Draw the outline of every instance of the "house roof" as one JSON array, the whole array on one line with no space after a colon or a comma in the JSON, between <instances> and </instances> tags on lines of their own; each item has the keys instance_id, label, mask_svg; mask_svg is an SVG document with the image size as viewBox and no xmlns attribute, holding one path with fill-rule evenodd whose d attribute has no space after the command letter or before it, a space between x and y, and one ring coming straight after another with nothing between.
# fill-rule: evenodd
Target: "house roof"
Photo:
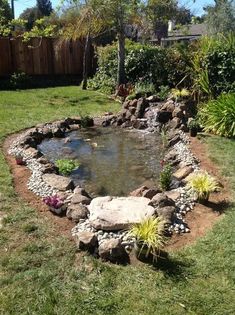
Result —
<instances>
[{"instance_id":1,"label":"house roof","mask_svg":"<svg viewBox=\"0 0 235 315\"><path fill-rule=\"evenodd\" d=\"M177 30L173 30L173 31L168 33L168 37L186 36L199 36L206 35L208 30L207 24L203 23L199 24L191 24L183 26L182 28Z\"/></svg>"}]
</instances>

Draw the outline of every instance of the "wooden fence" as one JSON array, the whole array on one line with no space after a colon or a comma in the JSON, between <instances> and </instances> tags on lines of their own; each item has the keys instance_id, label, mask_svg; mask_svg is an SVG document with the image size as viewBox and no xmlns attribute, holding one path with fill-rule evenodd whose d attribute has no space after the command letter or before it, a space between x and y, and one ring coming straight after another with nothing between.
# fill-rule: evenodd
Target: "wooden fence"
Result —
<instances>
[{"instance_id":1,"label":"wooden fence","mask_svg":"<svg viewBox=\"0 0 235 315\"><path fill-rule=\"evenodd\" d=\"M33 38L27 43L23 42L21 38L0 38L0 76L7 76L15 72L23 72L29 75L77 75L82 76L83 64L83 57L84 45L82 41L78 40L70 40L62 41L58 39L50 38ZM94 69L94 54L92 49L89 53L90 64L89 72L91 73Z\"/></svg>"}]
</instances>

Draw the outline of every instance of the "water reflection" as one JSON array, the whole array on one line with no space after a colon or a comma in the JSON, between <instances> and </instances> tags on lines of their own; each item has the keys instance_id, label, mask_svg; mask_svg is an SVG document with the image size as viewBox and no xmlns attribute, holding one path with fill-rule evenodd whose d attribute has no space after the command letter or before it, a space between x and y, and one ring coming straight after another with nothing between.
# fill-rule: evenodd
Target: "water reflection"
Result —
<instances>
[{"instance_id":1,"label":"water reflection","mask_svg":"<svg viewBox=\"0 0 235 315\"><path fill-rule=\"evenodd\" d=\"M78 169L72 172L71 176L76 183L81 185L94 195L117 195L115 196L127 195L131 191L141 185L147 180L156 183L158 179L160 169L161 149L161 141L158 135L154 134L146 134L135 132L130 132L125 130L112 128L90 128L92 129L81 131L76 131L66 134L70 141L65 141L65 139L49 139L43 141L39 148L50 160L54 162L58 159L78 159L81 165Z\"/></svg>"}]
</instances>

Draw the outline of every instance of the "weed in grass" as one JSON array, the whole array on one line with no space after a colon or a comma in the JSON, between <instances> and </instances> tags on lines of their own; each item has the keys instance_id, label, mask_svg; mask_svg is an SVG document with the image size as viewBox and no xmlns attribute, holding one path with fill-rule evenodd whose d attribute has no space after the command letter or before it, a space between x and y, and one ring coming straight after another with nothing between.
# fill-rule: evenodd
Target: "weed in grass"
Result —
<instances>
[{"instance_id":1,"label":"weed in grass","mask_svg":"<svg viewBox=\"0 0 235 315\"><path fill-rule=\"evenodd\" d=\"M38 226L36 224L32 223L26 223L23 227L24 232L28 234L34 233L34 232L38 230Z\"/></svg>"}]
</instances>

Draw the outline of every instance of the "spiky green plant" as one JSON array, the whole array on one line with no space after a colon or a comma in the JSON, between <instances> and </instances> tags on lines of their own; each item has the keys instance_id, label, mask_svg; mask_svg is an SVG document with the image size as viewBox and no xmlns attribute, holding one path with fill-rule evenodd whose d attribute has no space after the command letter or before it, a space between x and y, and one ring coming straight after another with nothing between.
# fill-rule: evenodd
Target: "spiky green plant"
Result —
<instances>
[{"instance_id":1,"label":"spiky green plant","mask_svg":"<svg viewBox=\"0 0 235 315\"><path fill-rule=\"evenodd\" d=\"M152 253L154 259L156 259L161 248L165 245L166 241L166 237L164 235L164 222L158 217L150 217L145 219L140 223L133 224L130 228L129 233L129 235L135 237L136 239L137 244L139 247L139 255L144 252L146 257L148 257L150 253L151 255Z\"/></svg>"},{"instance_id":2,"label":"spiky green plant","mask_svg":"<svg viewBox=\"0 0 235 315\"><path fill-rule=\"evenodd\" d=\"M187 186L188 187L190 188L196 193L198 201L203 201L208 200L210 193L215 191L220 188L217 182L214 177L213 177L206 172L194 172L190 177Z\"/></svg>"},{"instance_id":3,"label":"spiky green plant","mask_svg":"<svg viewBox=\"0 0 235 315\"><path fill-rule=\"evenodd\" d=\"M235 137L235 92L230 94L222 94L217 100L213 100L202 106L199 111L199 117L205 131L212 132L219 135L229 137Z\"/></svg>"}]
</instances>

